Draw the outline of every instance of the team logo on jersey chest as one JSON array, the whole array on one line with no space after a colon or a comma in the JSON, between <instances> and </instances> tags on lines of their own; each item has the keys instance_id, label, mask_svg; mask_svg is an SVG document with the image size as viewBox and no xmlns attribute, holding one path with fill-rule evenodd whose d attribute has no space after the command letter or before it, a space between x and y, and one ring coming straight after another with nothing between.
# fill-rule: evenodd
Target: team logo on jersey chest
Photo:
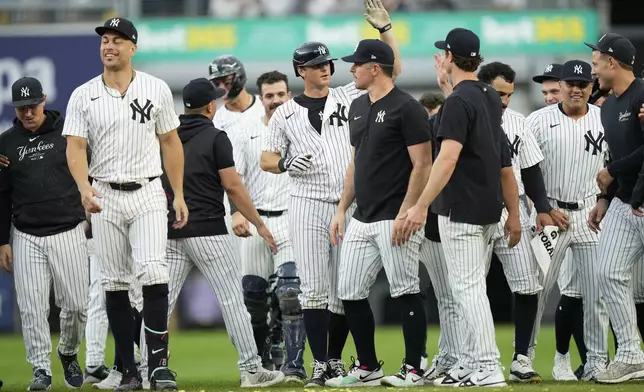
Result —
<instances>
[{"instance_id":1,"label":"team logo on jersey chest","mask_svg":"<svg viewBox=\"0 0 644 392\"><path fill-rule=\"evenodd\" d=\"M506 139L508 143L509 149L510 149L511 159L514 159L518 154L521 142L521 140L518 135L515 135L513 140L511 141L507 135L506 133Z\"/></svg>"},{"instance_id":2,"label":"team logo on jersey chest","mask_svg":"<svg viewBox=\"0 0 644 392\"><path fill-rule=\"evenodd\" d=\"M592 146L592 155L596 155L603 152L603 148L602 144L604 137L603 132L599 132L597 137L595 138L590 130L584 135L585 143L586 141L585 148L585 152L590 152Z\"/></svg>"},{"instance_id":3,"label":"team logo on jersey chest","mask_svg":"<svg viewBox=\"0 0 644 392\"><path fill-rule=\"evenodd\" d=\"M131 119L137 122L137 113L140 120L138 120L140 124L144 124L151 119L151 111L154 106L148 98L145 103L142 107L137 99L134 99L130 106L132 110L132 115Z\"/></svg>"},{"instance_id":4,"label":"team logo on jersey chest","mask_svg":"<svg viewBox=\"0 0 644 392\"><path fill-rule=\"evenodd\" d=\"M337 121L337 126L343 126L346 121L347 123L348 119L346 113L346 106L339 103L338 102L336 111L329 117L329 121L331 126L335 125L335 121Z\"/></svg>"}]
</instances>

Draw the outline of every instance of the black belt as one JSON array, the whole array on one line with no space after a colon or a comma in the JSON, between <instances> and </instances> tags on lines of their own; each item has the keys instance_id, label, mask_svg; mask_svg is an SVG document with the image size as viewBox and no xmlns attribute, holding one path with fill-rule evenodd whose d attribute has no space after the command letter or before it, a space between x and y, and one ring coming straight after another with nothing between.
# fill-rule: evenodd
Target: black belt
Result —
<instances>
[{"instance_id":1,"label":"black belt","mask_svg":"<svg viewBox=\"0 0 644 392\"><path fill-rule=\"evenodd\" d=\"M257 209L258 213L260 216L273 217L277 217L282 215L285 211L266 211Z\"/></svg>"},{"instance_id":2,"label":"black belt","mask_svg":"<svg viewBox=\"0 0 644 392\"><path fill-rule=\"evenodd\" d=\"M124 191L135 191L142 188L144 186L139 183L133 182L130 182L126 183L109 183L110 187L115 190ZM147 179L151 182L157 178L159 177L152 177Z\"/></svg>"},{"instance_id":3,"label":"black belt","mask_svg":"<svg viewBox=\"0 0 644 392\"><path fill-rule=\"evenodd\" d=\"M576 202L572 203L556 200L557 205L559 208L571 210L580 210L581 208L581 206Z\"/></svg>"}]
</instances>

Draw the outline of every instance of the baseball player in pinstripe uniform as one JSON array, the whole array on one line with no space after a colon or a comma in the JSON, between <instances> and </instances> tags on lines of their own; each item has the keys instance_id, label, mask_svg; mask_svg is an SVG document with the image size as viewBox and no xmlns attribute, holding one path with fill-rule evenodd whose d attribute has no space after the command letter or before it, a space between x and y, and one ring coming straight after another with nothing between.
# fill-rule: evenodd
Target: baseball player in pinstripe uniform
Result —
<instances>
[{"instance_id":1,"label":"baseball player in pinstripe uniform","mask_svg":"<svg viewBox=\"0 0 644 392\"><path fill-rule=\"evenodd\" d=\"M87 280L88 272L86 241L82 223L85 218L80 198L74 187L74 182L66 163L66 140L62 135L64 120L59 111L45 110L46 96L43 92L41 83L35 78L25 77L12 84L12 98L16 114L15 125L0 136L0 153L9 159L9 166L0 170L0 260L7 271L13 271L16 294L21 320L23 337L28 361L33 367L33 379L28 391L50 390L52 381L50 354L52 349L48 320L50 297L50 288L53 283L55 302L60 308L60 341L56 351L63 368L65 385L71 389L80 388L83 383L83 375L77 356L87 318L88 288Z\"/></svg>"},{"instance_id":2,"label":"baseball player in pinstripe uniform","mask_svg":"<svg viewBox=\"0 0 644 392\"><path fill-rule=\"evenodd\" d=\"M350 139L353 150L353 158L347 169L344 191L331 225L331 240L335 246L342 238L343 246L339 268L338 296L343 302L358 356L345 375L328 380L326 386L347 387L379 385L392 386L415 386L424 385L421 363L426 337L426 319L424 305L420 293L418 270L419 251L423 235L423 230L413 233L403 233L404 214L416 201L429 176L431 161L430 131L427 112L413 97L396 87L393 82L394 50L381 40L365 39L358 44L353 54L341 59L350 63L356 87L369 92L354 100L349 111ZM405 358L399 372L386 378L375 351L375 326L371 309L367 298L379 272L384 266L391 296L401 313L405 347ZM344 235L346 212L355 199L357 207Z\"/></svg>"},{"instance_id":3,"label":"baseball player in pinstripe uniform","mask_svg":"<svg viewBox=\"0 0 644 392\"><path fill-rule=\"evenodd\" d=\"M250 226L248 221L238 210L233 213L233 232L241 238L242 282L247 309L251 315L257 346L264 345L270 349L267 319L269 290L273 304L277 311L272 313L273 318L280 319L286 354L281 369L286 375L286 382L303 383L306 379L306 372L303 366L303 356L305 341L305 335L301 305L298 297L301 291L288 230L288 199L290 183L290 177L263 171L260 166L261 153L268 131L268 123L275 110L290 98L287 76L276 71L263 73L256 81L265 110L265 114L254 121L248 121L246 126L236 131L237 145L234 149L234 159L237 172L248 189L255 206L274 236L279 250L277 255L273 255L265 243ZM269 281L274 273L276 277L274 289L269 289ZM259 325L264 331L258 339Z\"/></svg>"},{"instance_id":4,"label":"baseball player in pinstripe uniform","mask_svg":"<svg viewBox=\"0 0 644 392\"><path fill-rule=\"evenodd\" d=\"M167 237L167 202L160 179L162 173L161 156L175 193L176 229L187 224L188 212L183 196L183 150L176 129L179 123L170 89L166 83L148 74L132 69L131 58L135 53L138 34L132 22L123 18L112 18L95 30L101 36L101 56L104 66L104 72L74 90L70 98L63 135L68 136L67 154L70 170L76 181L85 209L92 214L93 233L106 297L106 308L117 351L125 369L119 390L133 390L141 387L142 380L135 363L132 347L133 320L128 292L133 279L140 279L143 296L143 313L148 351L149 376L152 390L177 390L174 372L169 371L167 358L168 270L165 258ZM89 172L87 153L88 145L91 153ZM133 264L140 267L135 276ZM89 184L88 175L92 177L93 183Z\"/></svg>"},{"instance_id":5,"label":"baseball player in pinstripe uniform","mask_svg":"<svg viewBox=\"0 0 644 392\"><path fill-rule=\"evenodd\" d=\"M580 60L570 60L563 65L561 83L564 99L560 104L550 106L531 117L527 125L534 134L545 158L542 167L548 197L554 210L550 213L556 225L561 228L548 271L543 280L543 290L539 300L539 309L532 340L536 341L547 297L557 280L561 264L568 248L572 250L583 293L584 337L589 352L582 376L582 380L591 380L604 369L608 360L607 335L608 321L604 307L598 292L595 269L590 267L596 262L598 237L583 223L594 204L598 188L594 180L595 175L604 164L607 152L598 108L587 103L592 88L591 65Z\"/></svg>"},{"instance_id":6,"label":"baseball player in pinstripe uniform","mask_svg":"<svg viewBox=\"0 0 644 392\"><path fill-rule=\"evenodd\" d=\"M338 88L330 88L330 78L334 71L333 59L327 46L319 42L307 42L296 49L293 58L294 74L304 79L304 94L293 98L277 108L269 123L269 132L261 159L261 169L277 174L287 172L292 179L289 209L289 224L296 265L301 282L301 300L307 337L315 363L309 386L323 386L327 378L343 375L344 371L341 355L348 333L342 302L337 297L337 269L340 247L332 247L330 241L330 225L341 197L347 167L351 158L347 113L352 101L365 92L356 88L353 82ZM365 19L380 32L380 38L396 51L395 77L400 71L399 57L388 14L379 0L365 0Z\"/></svg>"},{"instance_id":7,"label":"baseball player in pinstripe uniform","mask_svg":"<svg viewBox=\"0 0 644 392\"><path fill-rule=\"evenodd\" d=\"M572 251L568 249L562 263L557 282L561 296L555 312L555 334L556 350L552 375L556 381L577 381L583 373L587 350L583 338L583 306L578 275L575 271L575 263L572 259ZM531 80L541 85L541 89L546 105L557 104L563 100L560 83L562 64L553 63L546 66L542 74L534 76ZM573 335L582 361L577 371L573 372L569 353L570 341ZM529 358L534 359L534 346L530 346ZM536 115L537 111L529 115L528 119Z\"/></svg>"},{"instance_id":8,"label":"baseball player in pinstripe uniform","mask_svg":"<svg viewBox=\"0 0 644 392\"><path fill-rule=\"evenodd\" d=\"M192 268L196 266L209 282L220 303L226 327L232 341L239 353L238 365L240 370L242 387L262 387L276 384L284 379L284 374L278 371L270 371L263 369L253 337L250 316L244 307L241 286L241 276L238 269L239 260L224 221L223 193L224 189L243 215L250 220L257 229L257 235L267 242L272 252L278 252L272 235L253 206L247 191L241 182L234 167L232 147L226 133L213 127L212 119L216 111L216 100L224 95L225 91L216 87L205 78L194 79L184 87L183 94L185 114L180 116L179 136L181 140L186 161L185 172L185 193L191 213L190 223L180 230L174 226L176 210L172 207L175 192L166 173L162 177L170 212L167 225L168 229L167 260L170 271L170 304L168 314L169 318L184 282Z\"/></svg>"},{"instance_id":9,"label":"baseball player in pinstripe uniform","mask_svg":"<svg viewBox=\"0 0 644 392\"><path fill-rule=\"evenodd\" d=\"M216 128L226 132L233 146L233 151L237 150L238 135L249 121L253 124L266 113L259 96L248 93L245 87L247 80L245 69L242 62L236 57L231 55L223 55L218 57L209 64L209 74L208 78L216 86L227 91L222 100L224 104L216 111L213 121ZM267 325L264 320L253 316L254 312L249 310L253 321L253 331L264 368L271 369L282 366L283 356L281 342L281 328L278 322L271 320L271 326ZM246 303L254 303L265 307L269 304L268 299L252 298L259 295L251 286L251 292L244 292ZM232 220L233 212L227 194L224 192L224 202L226 214L225 219L229 233L233 231ZM240 256L242 243L241 238L233 236L232 241L239 247ZM271 312L275 313L279 310L271 308Z\"/></svg>"},{"instance_id":10,"label":"baseball player in pinstripe uniform","mask_svg":"<svg viewBox=\"0 0 644 392\"><path fill-rule=\"evenodd\" d=\"M491 241L501 217L503 206L500 195L502 190L504 203L509 212L504 229L510 236L508 247L515 247L521 238L518 191L507 140L501 128L501 100L498 93L476 78L475 71L483 60L479 54L480 40L472 31L457 27L449 32L445 41L438 41L434 46L445 51L447 73L452 76L454 87L437 114L437 142L441 146L428 181L417 203L406 214L405 230L416 231L425 225L429 205L437 213L441 239L447 263L450 284L459 307L462 311L466 339L473 339L473 343L463 341L464 349L472 346L472 350L464 351L459 366L451 370L449 376L457 386L506 386L505 379L500 363L500 355L495 341L493 320L485 291L486 265L490 256Z\"/></svg>"},{"instance_id":11,"label":"baseball player in pinstripe uniform","mask_svg":"<svg viewBox=\"0 0 644 392\"><path fill-rule=\"evenodd\" d=\"M432 360L432 365L428 368L426 353L421 360L421 367L424 371L425 384L432 385L437 378L444 377L447 373L457 362L460 357L461 344L464 340L462 325L462 316L457 307L448 279L446 262L440 239L438 224L438 216L429 208L427 219L424 229L424 238L420 248L420 260L426 268L432 285L438 308L440 329L438 343L438 353ZM420 103L428 110L432 145L432 159L434 160L437 154L435 129L434 124L436 115L445 98L440 94L440 104L435 107L421 96ZM440 56L436 58L438 71L441 72L440 64L443 60ZM449 95L451 89L445 94Z\"/></svg>"},{"instance_id":12,"label":"baseball player in pinstripe uniform","mask_svg":"<svg viewBox=\"0 0 644 392\"><path fill-rule=\"evenodd\" d=\"M594 267L598 272L598 285L618 343L614 359L605 370L596 376L597 381L603 383L619 383L644 376L644 353L640 347L641 341L637 333L637 314L632 292L633 268L636 263L643 263L644 245L641 235L644 222L641 207L644 201L641 171L644 146L644 125L637 116L644 103L644 82L633 75L636 51L632 43L620 35L610 33L602 36L597 44L585 44L592 48L593 72L599 80L599 88L613 91L601 105L601 121L606 132L605 140L610 151L610 162L597 175L597 182L603 194L588 216L588 226L596 233L600 227L598 258Z\"/></svg>"},{"instance_id":13,"label":"baseball player in pinstripe uniform","mask_svg":"<svg viewBox=\"0 0 644 392\"><path fill-rule=\"evenodd\" d=\"M539 164L544 158L532 133L525 128L525 116L508 108L514 89L515 73L508 64L492 62L483 66L478 73L478 79L492 86L500 95L503 109L502 126L505 133L512 158L512 165L519 191L521 224L523 232L519 243L514 248L509 248L503 229L507 214L505 209L496 231L492 236L493 248L501 263L510 288L514 295L515 351L510 370L510 380L521 382L539 382L542 378L534 371L528 352L533 326L537 315L538 295L542 288L539 281L540 270L530 244L534 222L527 197L533 200L537 213L536 222L536 230L541 231L543 227L554 225L549 214L552 210L547 199L543 178ZM487 266L489 271L491 258Z\"/></svg>"},{"instance_id":14,"label":"baseball player in pinstripe uniform","mask_svg":"<svg viewBox=\"0 0 644 392\"><path fill-rule=\"evenodd\" d=\"M85 334L86 340L86 355L85 378L84 383L93 384L96 389L113 389L118 387L121 383L123 371L123 364L119 356L115 354L113 368L109 371L105 365L105 346L108 330L108 320L105 305L105 293L102 287L100 274L91 225L89 213L86 227L87 249L89 260L90 280L88 318ZM142 375L144 389L149 389L149 383L147 379L147 358L145 358L145 341L142 326L142 299L141 286L138 281L133 281L129 293L133 316L135 321L132 339L134 343L135 359L138 368Z\"/></svg>"}]
</instances>

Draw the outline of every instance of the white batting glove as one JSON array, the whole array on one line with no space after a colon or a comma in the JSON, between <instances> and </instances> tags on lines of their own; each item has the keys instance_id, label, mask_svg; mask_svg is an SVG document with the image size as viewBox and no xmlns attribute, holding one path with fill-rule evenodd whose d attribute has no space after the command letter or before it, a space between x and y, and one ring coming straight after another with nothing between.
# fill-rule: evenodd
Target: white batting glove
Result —
<instances>
[{"instance_id":1,"label":"white batting glove","mask_svg":"<svg viewBox=\"0 0 644 392\"><path fill-rule=\"evenodd\" d=\"M300 154L293 157L287 159L284 163L284 168L291 173L299 174L303 173L311 167L312 163L311 161L312 155L308 154Z\"/></svg>"}]
</instances>

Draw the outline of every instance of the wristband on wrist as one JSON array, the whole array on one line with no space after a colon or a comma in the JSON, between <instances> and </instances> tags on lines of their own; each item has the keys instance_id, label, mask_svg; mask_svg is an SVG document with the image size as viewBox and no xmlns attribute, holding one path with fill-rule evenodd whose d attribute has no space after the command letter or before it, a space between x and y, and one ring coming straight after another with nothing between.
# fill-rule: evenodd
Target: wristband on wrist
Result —
<instances>
[{"instance_id":1,"label":"wristband on wrist","mask_svg":"<svg viewBox=\"0 0 644 392\"><path fill-rule=\"evenodd\" d=\"M285 164L285 158L281 158L278 162L278 168L281 172L285 172L286 171Z\"/></svg>"},{"instance_id":2,"label":"wristband on wrist","mask_svg":"<svg viewBox=\"0 0 644 392\"><path fill-rule=\"evenodd\" d=\"M388 24L380 28L377 28L377 29L381 35L382 34L389 30L391 30L392 26L391 23L388 23Z\"/></svg>"}]
</instances>

